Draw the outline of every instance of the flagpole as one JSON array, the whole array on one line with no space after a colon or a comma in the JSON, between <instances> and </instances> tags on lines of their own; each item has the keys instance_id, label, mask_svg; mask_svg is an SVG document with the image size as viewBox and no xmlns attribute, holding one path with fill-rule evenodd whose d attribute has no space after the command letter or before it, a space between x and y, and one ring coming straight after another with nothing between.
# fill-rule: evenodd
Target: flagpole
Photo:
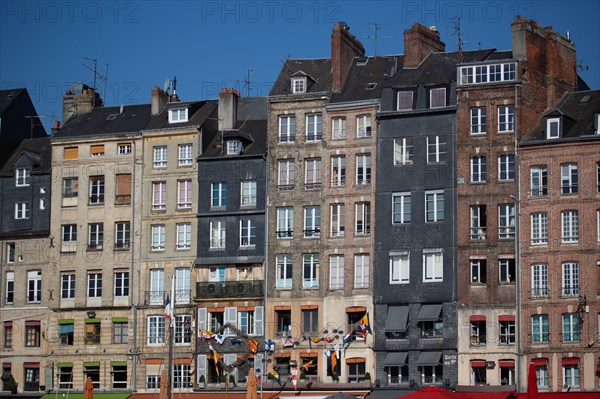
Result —
<instances>
[{"instance_id":1,"label":"flagpole","mask_svg":"<svg viewBox=\"0 0 600 399\"><path fill-rule=\"evenodd\" d=\"M168 313L170 316L168 320L169 321L168 332L168 358L167 395L167 399L172 399L172 390L173 362L173 352L174 330L175 319L174 314L174 304L175 298L174 294L175 280L175 276L173 273L171 281L171 297L168 296L167 299L169 302L168 307L169 305Z\"/></svg>"}]
</instances>

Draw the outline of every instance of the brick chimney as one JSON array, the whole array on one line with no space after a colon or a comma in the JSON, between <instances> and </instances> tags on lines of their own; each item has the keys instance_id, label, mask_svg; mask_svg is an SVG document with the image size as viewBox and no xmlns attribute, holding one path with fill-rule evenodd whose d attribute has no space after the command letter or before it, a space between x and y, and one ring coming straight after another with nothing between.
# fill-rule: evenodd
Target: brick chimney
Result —
<instances>
[{"instance_id":1,"label":"brick chimney","mask_svg":"<svg viewBox=\"0 0 600 399\"><path fill-rule=\"evenodd\" d=\"M158 115L161 111L166 105L169 99L169 95L157 86L155 86L151 93L151 115Z\"/></svg>"},{"instance_id":2,"label":"brick chimney","mask_svg":"<svg viewBox=\"0 0 600 399\"><path fill-rule=\"evenodd\" d=\"M224 89L219 93L218 116L218 126L219 130L230 130L234 128L237 122L237 118L238 100L240 96L239 92L232 88Z\"/></svg>"},{"instance_id":3,"label":"brick chimney","mask_svg":"<svg viewBox=\"0 0 600 399\"><path fill-rule=\"evenodd\" d=\"M70 91L68 89L63 99L63 112L62 116L63 124L66 123L71 116L88 112L95 108L101 107L103 106L103 102L99 94L95 90L95 89L81 83L72 84Z\"/></svg>"},{"instance_id":4,"label":"brick chimney","mask_svg":"<svg viewBox=\"0 0 600 399\"><path fill-rule=\"evenodd\" d=\"M353 35L349 31L350 29L345 22L338 22L333 28L331 36L331 60L332 88L333 92L339 92L342 88L353 61L354 57L365 57L365 51L361 42Z\"/></svg>"},{"instance_id":5,"label":"brick chimney","mask_svg":"<svg viewBox=\"0 0 600 399\"><path fill-rule=\"evenodd\" d=\"M434 27L428 28L418 23L414 23L412 27L404 31L404 68L416 68L431 52L445 52L445 44L440 39L439 33Z\"/></svg>"}]
</instances>

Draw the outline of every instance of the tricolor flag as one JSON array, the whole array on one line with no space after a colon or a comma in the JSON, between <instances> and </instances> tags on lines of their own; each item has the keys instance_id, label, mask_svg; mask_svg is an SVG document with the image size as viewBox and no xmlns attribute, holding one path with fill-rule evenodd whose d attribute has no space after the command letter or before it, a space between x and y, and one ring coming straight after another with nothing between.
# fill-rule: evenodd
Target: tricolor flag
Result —
<instances>
[{"instance_id":1,"label":"tricolor flag","mask_svg":"<svg viewBox=\"0 0 600 399\"><path fill-rule=\"evenodd\" d=\"M361 319L358 324L360 327L362 331L366 338L366 333L371 334L372 334L372 331L370 327L370 324L368 312L366 312L364 316Z\"/></svg>"},{"instance_id":2,"label":"tricolor flag","mask_svg":"<svg viewBox=\"0 0 600 399\"><path fill-rule=\"evenodd\" d=\"M169 294L167 294L167 296L165 304L165 318L169 320L172 320L173 318L173 307L172 307Z\"/></svg>"}]
</instances>

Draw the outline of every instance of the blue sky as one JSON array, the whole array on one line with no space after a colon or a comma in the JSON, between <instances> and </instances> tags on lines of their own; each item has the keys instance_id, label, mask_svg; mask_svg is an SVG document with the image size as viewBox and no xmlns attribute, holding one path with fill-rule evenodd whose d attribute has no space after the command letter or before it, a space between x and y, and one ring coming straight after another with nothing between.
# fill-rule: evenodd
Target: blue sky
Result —
<instances>
[{"instance_id":1,"label":"blue sky","mask_svg":"<svg viewBox=\"0 0 600 399\"><path fill-rule=\"evenodd\" d=\"M403 31L416 22L429 26L436 25L449 52L457 49L456 16L461 16L461 37L466 50L484 48L511 49L510 24L518 13L566 35L567 30L576 46L580 74L593 90L600 88L600 2L596 1L397 1L226 1L20 1L3 0L0 4L0 89L27 87L39 114L48 116L43 119L48 131L55 117L61 120L62 96L72 82L93 83L92 62L87 59L97 59L98 73L105 76L108 63L108 81L99 80L97 85L108 105L148 103L153 85L163 87L165 80L177 76L177 93L182 100L215 98L221 87L233 87L246 95L245 81L251 68L250 95L267 95L286 58L326 58L330 56L330 33L336 21L345 21L364 45L368 55L375 55L374 24L378 24L377 54L403 54Z\"/></svg>"}]
</instances>

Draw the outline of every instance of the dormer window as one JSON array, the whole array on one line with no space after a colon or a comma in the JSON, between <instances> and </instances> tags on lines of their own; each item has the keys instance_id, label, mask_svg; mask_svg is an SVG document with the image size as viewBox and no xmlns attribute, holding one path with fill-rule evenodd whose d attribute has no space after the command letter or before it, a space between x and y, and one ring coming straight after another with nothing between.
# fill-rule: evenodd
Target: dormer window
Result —
<instances>
[{"instance_id":1,"label":"dormer window","mask_svg":"<svg viewBox=\"0 0 600 399\"><path fill-rule=\"evenodd\" d=\"M548 118L546 122L546 138L549 139L555 139L560 137L560 128L561 122L560 118Z\"/></svg>"},{"instance_id":2,"label":"dormer window","mask_svg":"<svg viewBox=\"0 0 600 399\"><path fill-rule=\"evenodd\" d=\"M596 135L600 135L600 113L596 113L595 115L594 122L595 127L594 132Z\"/></svg>"},{"instance_id":3,"label":"dormer window","mask_svg":"<svg viewBox=\"0 0 600 399\"><path fill-rule=\"evenodd\" d=\"M30 185L31 179L31 170L27 168L19 168L15 170L16 186L19 187L25 187Z\"/></svg>"},{"instance_id":4,"label":"dormer window","mask_svg":"<svg viewBox=\"0 0 600 399\"><path fill-rule=\"evenodd\" d=\"M445 107L446 105L446 88L434 88L430 90L430 108L436 108Z\"/></svg>"},{"instance_id":5,"label":"dormer window","mask_svg":"<svg viewBox=\"0 0 600 399\"><path fill-rule=\"evenodd\" d=\"M186 122L188 121L188 109L186 108L174 108L169 110L169 123L173 123Z\"/></svg>"},{"instance_id":6,"label":"dormer window","mask_svg":"<svg viewBox=\"0 0 600 399\"><path fill-rule=\"evenodd\" d=\"M228 140L226 144L226 154L229 155L240 155L242 150L242 144L240 140Z\"/></svg>"},{"instance_id":7,"label":"dormer window","mask_svg":"<svg viewBox=\"0 0 600 399\"><path fill-rule=\"evenodd\" d=\"M291 79L292 91L293 94L301 94L306 93L307 85L307 78L305 77L295 77Z\"/></svg>"}]
</instances>

